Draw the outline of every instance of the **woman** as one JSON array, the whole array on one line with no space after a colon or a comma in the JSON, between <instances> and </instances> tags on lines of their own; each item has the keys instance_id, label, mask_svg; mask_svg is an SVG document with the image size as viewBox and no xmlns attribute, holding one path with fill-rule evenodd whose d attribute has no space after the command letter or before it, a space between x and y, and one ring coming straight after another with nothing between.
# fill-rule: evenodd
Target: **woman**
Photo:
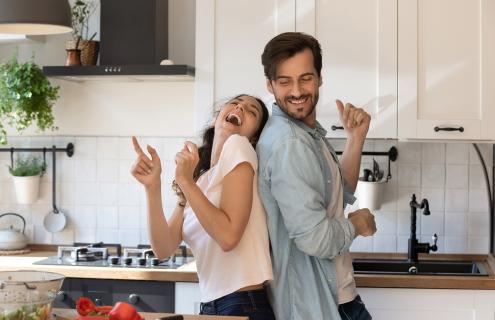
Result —
<instances>
[{"instance_id":1,"label":"woman","mask_svg":"<svg viewBox=\"0 0 495 320\"><path fill-rule=\"evenodd\" d=\"M257 159L254 147L268 118L268 112L263 102L259 99L243 94L228 101L219 112L213 125L203 134L203 145L198 149L194 143L187 141L184 147L176 156L175 181L179 199L169 222L164 218L161 194L161 164L155 148L147 146L151 159L143 151L134 136L133 143L138 157L132 169L133 176L145 186L148 208L148 227L152 248L157 258L165 258L171 255L183 240L189 245L196 259L201 295L201 314L248 316L252 319L275 319L265 292L264 283L272 279L272 273L265 213L257 192Z\"/></svg>"}]
</instances>

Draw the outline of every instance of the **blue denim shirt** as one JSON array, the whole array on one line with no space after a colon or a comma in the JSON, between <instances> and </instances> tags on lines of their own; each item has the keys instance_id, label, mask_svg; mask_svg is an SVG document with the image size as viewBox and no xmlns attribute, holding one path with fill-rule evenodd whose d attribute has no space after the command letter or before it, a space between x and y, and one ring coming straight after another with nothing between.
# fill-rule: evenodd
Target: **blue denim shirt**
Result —
<instances>
[{"instance_id":1,"label":"blue denim shirt","mask_svg":"<svg viewBox=\"0 0 495 320\"><path fill-rule=\"evenodd\" d=\"M274 103L272 114L265 127L257 145L259 161L259 193L267 213L267 220L270 239L274 278L269 287L269 294L277 319L340 319L338 311L338 292L335 267L332 258L349 249L354 237L354 228L348 219L329 218L326 211L331 197L332 176L322 148L321 140L326 143L334 158L337 159L333 149L325 138L326 132L318 122L315 129L310 128L301 121L291 118ZM355 199L348 187L344 186L344 206L348 203L353 203Z\"/></svg>"}]
</instances>

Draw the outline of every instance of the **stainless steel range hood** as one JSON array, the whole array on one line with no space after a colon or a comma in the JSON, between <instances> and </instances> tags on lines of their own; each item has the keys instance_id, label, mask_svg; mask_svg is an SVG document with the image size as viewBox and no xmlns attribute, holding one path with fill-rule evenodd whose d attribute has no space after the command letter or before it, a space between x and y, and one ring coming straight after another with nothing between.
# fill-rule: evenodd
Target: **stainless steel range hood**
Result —
<instances>
[{"instance_id":1,"label":"stainless steel range hood","mask_svg":"<svg viewBox=\"0 0 495 320\"><path fill-rule=\"evenodd\" d=\"M100 27L100 48L99 65L93 66L47 66L43 67L44 74L51 77L74 81L100 80L125 81L192 81L194 77L194 67L185 64L175 65L159 65L162 60L169 59L168 41L169 24L169 0L101 0Z\"/></svg>"}]
</instances>

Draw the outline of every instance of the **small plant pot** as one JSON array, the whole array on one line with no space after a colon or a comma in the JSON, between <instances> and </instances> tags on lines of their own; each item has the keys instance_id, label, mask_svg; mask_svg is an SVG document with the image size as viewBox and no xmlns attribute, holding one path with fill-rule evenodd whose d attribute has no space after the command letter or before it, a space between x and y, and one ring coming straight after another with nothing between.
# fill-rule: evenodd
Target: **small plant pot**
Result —
<instances>
[{"instance_id":1,"label":"small plant pot","mask_svg":"<svg viewBox=\"0 0 495 320\"><path fill-rule=\"evenodd\" d=\"M31 204L35 202L38 198L39 194L40 182L40 175L36 176L24 176L26 177L13 176L13 180L14 186L16 193L17 200L19 204Z\"/></svg>"},{"instance_id":2,"label":"small plant pot","mask_svg":"<svg viewBox=\"0 0 495 320\"><path fill-rule=\"evenodd\" d=\"M82 66L91 65L96 65L97 63L99 51L99 41L90 40L81 40L79 43L78 48L81 52L80 53L80 61ZM76 45L77 41L73 40L67 40L66 43L66 50L72 50L76 49Z\"/></svg>"},{"instance_id":3,"label":"small plant pot","mask_svg":"<svg viewBox=\"0 0 495 320\"><path fill-rule=\"evenodd\" d=\"M388 182L384 179L380 180L382 181L372 182L358 180L356 191L356 197L358 198L358 202L359 208L367 208L371 210L377 210L381 208L382 201L382 197L384 190L385 183Z\"/></svg>"}]
</instances>

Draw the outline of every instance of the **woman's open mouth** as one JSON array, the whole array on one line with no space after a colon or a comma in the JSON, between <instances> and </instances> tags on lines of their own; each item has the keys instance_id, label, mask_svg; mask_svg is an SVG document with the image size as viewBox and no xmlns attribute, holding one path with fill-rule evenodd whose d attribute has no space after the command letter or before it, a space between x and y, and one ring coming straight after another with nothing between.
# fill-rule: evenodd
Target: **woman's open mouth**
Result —
<instances>
[{"instance_id":1,"label":"woman's open mouth","mask_svg":"<svg viewBox=\"0 0 495 320\"><path fill-rule=\"evenodd\" d=\"M242 125L242 121L240 117L236 114L232 113L229 113L226 118L225 120L230 123L236 126L240 126Z\"/></svg>"}]
</instances>

